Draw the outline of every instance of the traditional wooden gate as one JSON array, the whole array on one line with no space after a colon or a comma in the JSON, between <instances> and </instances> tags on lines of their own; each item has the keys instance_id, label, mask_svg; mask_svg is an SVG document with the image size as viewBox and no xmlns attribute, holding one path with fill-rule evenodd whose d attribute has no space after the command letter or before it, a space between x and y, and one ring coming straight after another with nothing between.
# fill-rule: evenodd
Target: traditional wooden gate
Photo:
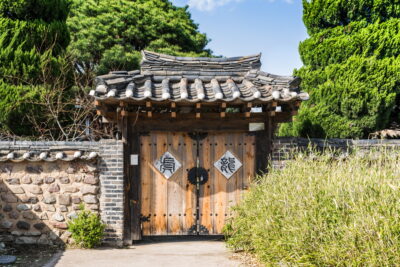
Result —
<instances>
[{"instance_id":1,"label":"traditional wooden gate","mask_svg":"<svg viewBox=\"0 0 400 267\"><path fill-rule=\"evenodd\" d=\"M250 136L245 133L199 133L195 134L179 133L151 132L148 136L141 136L141 205L142 231L144 236L171 235L222 235L222 229L227 218L232 215L231 207L238 203L242 196L243 192L247 190L250 181L254 174L255 166L254 162L255 144L254 136ZM181 165L171 177L165 178L163 171L170 173L165 165L161 170L157 168L156 163L168 151L176 160ZM222 159L226 163L225 170L222 166L223 172L214 164ZM226 152L230 153L231 157L224 157ZM236 171L232 174L235 167L231 164L237 164ZM236 162L232 162L235 157ZM225 176L231 174L229 178Z\"/></svg>"},{"instance_id":2,"label":"traditional wooden gate","mask_svg":"<svg viewBox=\"0 0 400 267\"><path fill-rule=\"evenodd\" d=\"M121 139L124 145L124 233L124 242L128 245L144 236L167 235L198 235L203 234L220 235L224 224L231 214L231 207L240 200L254 174L267 172L267 162L271 154L273 134L278 123L289 122L299 109L301 102L308 99L308 94L300 91L300 78L275 75L261 71L261 55L227 58L184 58L143 51L141 69L136 71L116 71L96 78L96 88L89 93L95 98L97 113L103 117L101 125L110 123L107 132ZM109 193L122 198L121 189L109 184ZM121 169L106 165L111 174ZM112 221L117 229L121 226L119 221ZM113 208L121 209L119 201Z\"/></svg>"}]
</instances>

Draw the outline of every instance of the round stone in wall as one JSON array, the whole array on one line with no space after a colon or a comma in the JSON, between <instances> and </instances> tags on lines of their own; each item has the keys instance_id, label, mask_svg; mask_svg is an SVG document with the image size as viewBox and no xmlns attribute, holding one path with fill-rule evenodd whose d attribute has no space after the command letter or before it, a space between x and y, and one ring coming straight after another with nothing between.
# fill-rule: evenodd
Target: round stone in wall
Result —
<instances>
[{"instance_id":1,"label":"round stone in wall","mask_svg":"<svg viewBox=\"0 0 400 267\"><path fill-rule=\"evenodd\" d=\"M54 182L55 180L55 178L51 177L46 177L45 179L45 183L48 184L50 184Z\"/></svg>"},{"instance_id":2,"label":"round stone in wall","mask_svg":"<svg viewBox=\"0 0 400 267\"><path fill-rule=\"evenodd\" d=\"M62 177L61 179L60 177L60 182L63 184L68 184L70 181L68 177Z\"/></svg>"},{"instance_id":3,"label":"round stone in wall","mask_svg":"<svg viewBox=\"0 0 400 267\"><path fill-rule=\"evenodd\" d=\"M30 177L31 176L25 176L21 179L21 183L25 184L29 184L33 182L32 181Z\"/></svg>"},{"instance_id":4,"label":"round stone in wall","mask_svg":"<svg viewBox=\"0 0 400 267\"><path fill-rule=\"evenodd\" d=\"M60 188L58 184L51 184L53 185L49 186L47 190L51 193L58 192L60 191Z\"/></svg>"},{"instance_id":5,"label":"round stone in wall","mask_svg":"<svg viewBox=\"0 0 400 267\"><path fill-rule=\"evenodd\" d=\"M15 262L16 260L16 256L6 255L1 255L0 258L0 264L11 264Z\"/></svg>"},{"instance_id":6,"label":"round stone in wall","mask_svg":"<svg viewBox=\"0 0 400 267\"><path fill-rule=\"evenodd\" d=\"M22 221L18 221L17 224L17 228L20 229L25 230L29 230L30 228L30 224L26 222Z\"/></svg>"},{"instance_id":7,"label":"round stone in wall","mask_svg":"<svg viewBox=\"0 0 400 267\"><path fill-rule=\"evenodd\" d=\"M98 201L96 197L97 196L91 195L86 195L83 197L83 201L88 204L96 204Z\"/></svg>"},{"instance_id":8,"label":"round stone in wall","mask_svg":"<svg viewBox=\"0 0 400 267\"><path fill-rule=\"evenodd\" d=\"M63 215L59 213L55 213L52 218L53 219L60 222L63 221L64 221L64 216Z\"/></svg>"}]
</instances>

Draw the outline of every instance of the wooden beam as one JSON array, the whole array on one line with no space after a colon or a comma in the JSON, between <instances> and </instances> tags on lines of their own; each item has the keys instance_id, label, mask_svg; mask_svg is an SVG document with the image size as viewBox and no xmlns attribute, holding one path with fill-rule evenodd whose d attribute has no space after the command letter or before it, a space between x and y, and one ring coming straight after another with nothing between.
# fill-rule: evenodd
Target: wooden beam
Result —
<instances>
[{"instance_id":1,"label":"wooden beam","mask_svg":"<svg viewBox=\"0 0 400 267\"><path fill-rule=\"evenodd\" d=\"M226 110L227 104L226 102L222 102L221 105L221 109L220 116L221 118L225 118L226 116Z\"/></svg>"},{"instance_id":2,"label":"wooden beam","mask_svg":"<svg viewBox=\"0 0 400 267\"><path fill-rule=\"evenodd\" d=\"M271 106L275 108L276 107L278 106L278 103L275 101L274 100L271 104Z\"/></svg>"},{"instance_id":3,"label":"wooden beam","mask_svg":"<svg viewBox=\"0 0 400 267\"><path fill-rule=\"evenodd\" d=\"M276 114L276 112L274 111L270 111L269 114L270 117L274 117Z\"/></svg>"},{"instance_id":4,"label":"wooden beam","mask_svg":"<svg viewBox=\"0 0 400 267\"><path fill-rule=\"evenodd\" d=\"M247 102L245 116L246 118L250 118L251 114L252 103L250 101L248 104Z\"/></svg>"},{"instance_id":5,"label":"wooden beam","mask_svg":"<svg viewBox=\"0 0 400 267\"><path fill-rule=\"evenodd\" d=\"M127 103L123 101L120 101L119 104L120 107L126 107L127 105Z\"/></svg>"},{"instance_id":6,"label":"wooden beam","mask_svg":"<svg viewBox=\"0 0 400 267\"><path fill-rule=\"evenodd\" d=\"M171 116L172 118L176 118L176 113L177 115L176 108L176 104L175 102L171 102Z\"/></svg>"},{"instance_id":7,"label":"wooden beam","mask_svg":"<svg viewBox=\"0 0 400 267\"><path fill-rule=\"evenodd\" d=\"M152 116L152 103L149 101L147 101L146 104L147 117L151 118Z\"/></svg>"},{"instance_id":8,"label":"wooden beam","mask_svg":"<svg viewBox=\"0 0 400 267\"><path fill-rule=\"evenodd\" d=\"M121 116L124 117L128 117L129 116L129 112L125 110L122 110L121 112Z\"/></svg>"},{"instance_id":9,"label":"wooden beam","mask_svg":"<svg viewBox=\"0 0 400 267\"><path fill-rule=\"evenodd\" d=\"M97 100L94 101L95 106L101 106L101 102Z\"/></svg>"},{"instance_id":10,"label":"wooden beam","mask_svg":"<svg viewBox=\"0 0 400 267\"><path fill-rule=\"evenodd\" d=\"M201 110L201 103L196 103L196 119L200 119L201 117L200 108Z\"/></svg>"}]
</instances>

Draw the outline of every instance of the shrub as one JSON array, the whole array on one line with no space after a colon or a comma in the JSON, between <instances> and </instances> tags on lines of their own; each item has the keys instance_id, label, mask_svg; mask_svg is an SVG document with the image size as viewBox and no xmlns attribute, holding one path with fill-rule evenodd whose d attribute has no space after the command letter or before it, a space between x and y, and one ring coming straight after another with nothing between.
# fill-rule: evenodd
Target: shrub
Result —
<instances>
[{"instance_id":1,"label":"shrub","mask_svg":"<svg viewBox=\"0 0 400 267\"><path fill-rule=\"evenodd\" d=\"M306 157L299 155L282 170L273 170L267 175L259 178L240 205L234 208L235 215L225 229L228 245L233 248L245 250L254 253L265 265L295 266L396 266L400 261L400 179L400 155L384 150L362 154L356 153L345 160L332 160L328 152L314 157Z\"/></svg>"},{"instance_id":2,"label":"shrub","mask_svg":"<svg viewBox=\"0 0 400 267\"><path fill-rule=\"evenodd\" d=\"M105 224L103 224L99 215L87 210L82 207L81 206L81 210L76 218L72 220L68 223L68 229L72 234L72 236L77 245L86 248L92 248L100 244L104 234Z\"/></svg>"},{"instance_id":3,"label":"shrub","mask_svg":"<svg viewBox=\"0 0 400 267\"><path fill-rule=\"evenodd\" d=\"M310 100L304 103L295 121L284 125L280 128L279 135L284 136L293 136L328 138L367 138L369 134L379 130L390 128L393 124L400 123L399 110L400 93L399 89L400 79L399 71L400 67L400 17L399 0L303 0L303 20L310 35L308 39L300 43L299 50L304 66L298 70L294 70L294 75L299 76L302 80L301 88L310 94Z\"/></svg>"}]
</instances>

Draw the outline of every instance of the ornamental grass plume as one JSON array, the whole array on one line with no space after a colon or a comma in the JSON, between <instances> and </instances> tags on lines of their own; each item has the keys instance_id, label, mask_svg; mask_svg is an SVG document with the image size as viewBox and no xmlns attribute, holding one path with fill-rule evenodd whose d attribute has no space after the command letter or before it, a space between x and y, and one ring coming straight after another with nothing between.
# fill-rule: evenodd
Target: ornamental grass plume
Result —
<instances>
[{"instance_id":1,"label":"ornamental grass plume","mask_svg":"<svg viewBox=\"0 0 400 267\"><path fill-rule=\"evenodd\" d=\"M235 249L242 249L255 254L258 259L266 265L295 266L397 266L400 261L400 153L386 148L368 152L356 151L345 158L333 159L331 151L319 153L312 151L314 158L300 153L281 170L270 170L269 174L259 177L245 197L241 204L234 208L235 215L225 227L228 245Z\"/></svg>"}]
</instances>

